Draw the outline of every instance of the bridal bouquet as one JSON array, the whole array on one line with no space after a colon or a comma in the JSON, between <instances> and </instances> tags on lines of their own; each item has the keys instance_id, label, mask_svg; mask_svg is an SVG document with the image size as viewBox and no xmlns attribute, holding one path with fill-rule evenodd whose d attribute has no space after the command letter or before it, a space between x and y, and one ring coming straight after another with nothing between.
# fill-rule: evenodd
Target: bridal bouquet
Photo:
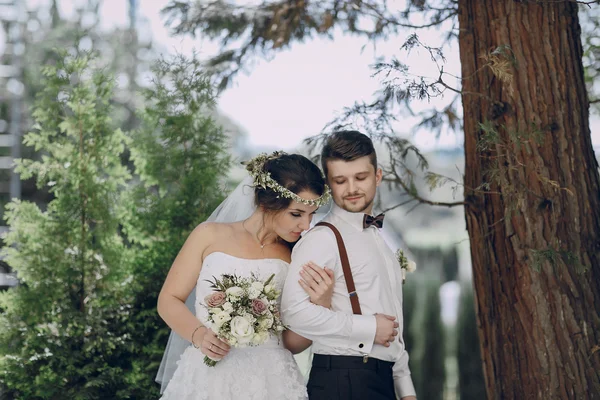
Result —
<instances>
[{"instance_id":1,"label":"bridal bouquet","mask_svg":"<svg viewBox=\"0 0 600 400\"><path fill-rule=\"evenodd\" d=\"M277 299L280 293L271 282L274 277L274 273L264 283L254 275L249 278L244 278L233 275L222 275L221 279L215 279L209 282L215 291L204 298L208 313L208 321L212 323L212 329L219 338L233 347L257 346L267 341L270 335L278 336L286 329L281 321L277 303ZM216 365L217 361L205 356L204 363L210 366Z\"/></svg>"}]
</instances>

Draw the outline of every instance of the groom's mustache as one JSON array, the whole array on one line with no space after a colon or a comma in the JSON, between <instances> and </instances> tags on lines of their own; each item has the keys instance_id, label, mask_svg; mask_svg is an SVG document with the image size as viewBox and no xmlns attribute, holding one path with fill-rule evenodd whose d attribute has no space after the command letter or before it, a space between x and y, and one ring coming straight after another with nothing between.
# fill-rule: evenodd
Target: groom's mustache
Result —
<instances>
[{"instance_id":1,"label":"groom's mustache","mask_svg":"<svg viewBox=\"0 0 600 400\"><path fill-rule=\"evenodd\" d=\"M350 198L354 198L363 196L363 194L361 193L352 193L354 194L349 194L344 197L346 199Z\"/></svg>"}]
</instances>

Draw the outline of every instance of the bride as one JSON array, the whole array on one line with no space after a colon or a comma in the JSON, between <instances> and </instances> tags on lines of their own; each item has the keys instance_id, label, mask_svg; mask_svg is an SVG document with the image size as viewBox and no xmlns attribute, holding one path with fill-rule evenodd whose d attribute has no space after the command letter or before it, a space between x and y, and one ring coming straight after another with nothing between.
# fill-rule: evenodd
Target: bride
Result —
<instances>
[{"instance_id":1,"label":"bride","mask_svg":"<svg viewBox=\"0 0 600 400\"><path fill-rule=\"evenodd\" d=\"M307 399L307 393L303 378L291 354L305 350L312 342L288 330L283 332L282 340L274 336L258 347L232 348L216 336L207 320L207 307L203 299L213 292L208 281L223 274L233 274L243 277L257 276L263 280L275 273L273 281L278 290L282 290L291 256L291 246L310 225L312 217L318 207L328 202L331 194L317 166L305 157L276 152L270 156L262 155L250 161L247 166L250 176L216 209L207 222L201 224L191 233L174 262L161 290L158 301L158 313L173 330L157 379L165 389L161 400L234 399ZM301 284L313 303L329 308L333 285L333 272L311 264L305 266ZM220 362L214 367L207 367L203 362L205 355ZM195 309L195 316L187 307Z\"/></svg>"}]
</instances>

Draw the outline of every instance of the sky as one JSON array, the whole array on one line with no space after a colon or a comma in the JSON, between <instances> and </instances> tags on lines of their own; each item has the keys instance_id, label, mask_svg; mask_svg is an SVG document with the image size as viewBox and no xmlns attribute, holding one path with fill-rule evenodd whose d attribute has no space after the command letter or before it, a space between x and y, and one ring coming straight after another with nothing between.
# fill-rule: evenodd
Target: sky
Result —
<instances>
[{"instance_id":1,"label":"sky","mask_svg":"<svg viewBox=\"0 0 600 400\"><path fill-rule=\"evenodd\" d=\"M370 100L380 85L379 79L373 77L370 67L376 55L397 55L415 71L426 76L435 77L437 73L427 54L413 53L409 57L398 51L409 31L389 42L380 44L375 49L359 38L336 34L335 40L317 39L304 43L293 44L291 48L280 52L270 61L260 62L251 69L250 74L239 75L232 86L222 93L218 102L219 109L247 131L249 145L256 147L265 147L291 150L298 146L304 138L317 134L330 121L347 106L358 100ZM202 57L215 54L217 47L213 43L189 37L171 37L159 11L170 1L166 0L138 0L140 17L143 21L139 25L140 35L151 34L154 42L165 53L179 52L189 54L196 49ZM408 118L396 127L399 135L407 136L423 151L462 146L462 135L444 134L439 137L432 133L421 131L411 136L411 128L417 120ZM101 11L103 29L128 25L127 0L104 0ZM446 52L447 60L445 70L459 76L458 47ZM66 15L73 13L77 6L87 0L60 0L61 12ZM600 147L600 118L596 116L591 119L592 139L596 147ZM426 40L434 43L439 34L433 31L419 34ZM48 0L27 0L29 5L48 4ZM439 106L450 99L450 95L432 104ZM423 109L431 105L425 103L414 105Z\"/></svg>"},{"instance_id":2,"label":"sky","mask_svg":"<svg viewBox=\"0 0 600 400\"><path fill-rule=\"evenodd\" d=\"M328 39L317 39L304 43L296 43L291 48L279 52L272 60L260 62L251 69L250 74L239 75L232 86L220 96L219 106L222 111L241 125L248 131L250 144L288 149L296 147L305 138L319 133L325 125L346 107L355 101L372 99L373 93L380 88L379 80L371 77L372 73L370 66L377 55L394 53L404 41L402 37L390 43L382 43L375 49L362 39L338 33L333 41ZM141 12L151 23L154 38L168 49L188 53L195 49L206 55L214 54L217 47L208 41L170 36L159 11L169 0L157 0L150 5L149 1L140 3ZM431 135L420 133L417 143L423 148L432 148L438 145L454 147L463 145L461 139L455 135L445 135L438 139ZM425 71L435 76L433 65L416 54L414 58L420 71ZM400 127L400 134L410 134L406 127ZM448 57L456 60L455 65L459 68L456 52Z\"/></svg>"}]
</instances>

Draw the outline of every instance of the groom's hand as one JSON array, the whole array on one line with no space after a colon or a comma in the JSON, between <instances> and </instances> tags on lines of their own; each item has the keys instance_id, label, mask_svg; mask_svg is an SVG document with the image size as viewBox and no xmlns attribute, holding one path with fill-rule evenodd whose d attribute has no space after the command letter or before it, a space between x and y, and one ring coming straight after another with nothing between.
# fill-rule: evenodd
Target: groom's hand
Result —
<instances>
[{"instance_id":1,"label":"groom's hand","mask_svg":"<svg viewBox=\"0 0 600 400\"><path fill-rule=\"evenodd\" d=\"M376 329L376 333L374 343L385 346L385 347L389 347L391 342L393 342L398 334L398 329L399 325L396 321L396 317L383 314L375 314L376 322L377 325Z\"/></svg>"}]
</instances>

